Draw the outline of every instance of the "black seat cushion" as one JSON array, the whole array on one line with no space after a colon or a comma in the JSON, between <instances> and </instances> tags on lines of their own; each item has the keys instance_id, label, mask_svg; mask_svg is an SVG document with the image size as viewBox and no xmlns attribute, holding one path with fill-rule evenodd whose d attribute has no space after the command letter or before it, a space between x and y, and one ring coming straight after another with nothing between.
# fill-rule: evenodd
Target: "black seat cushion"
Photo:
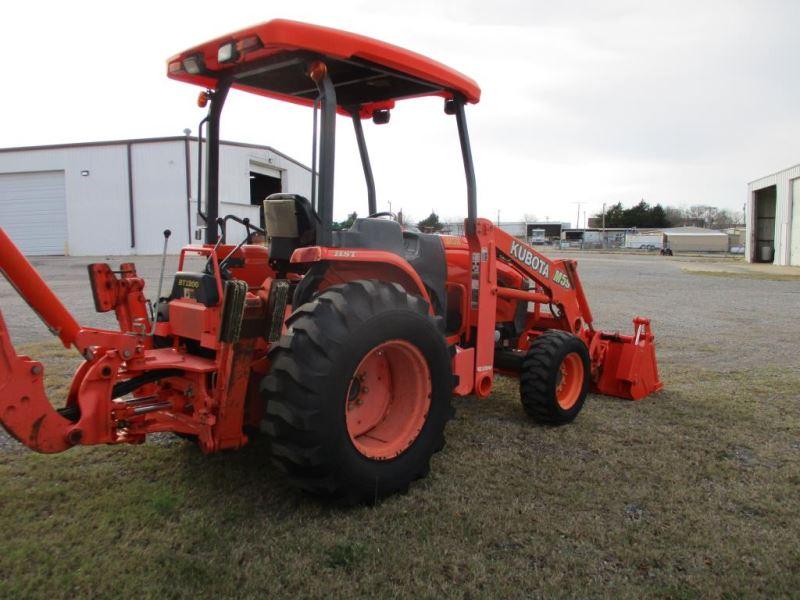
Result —
<instances>
[{"instance_id":1,"label":"black seat cushion","mask_svg":"<svg viewBox=\"0 0 800 600\"><path fill-rule=\"evenodd\" d=\"M374 218L363 218L355 220L352 226L346 230L334 231L332 237L332 247L357 248L381 250L392 252L400 256L404 256L403 236L400 225L396 221Z\"/></svg>"}]
</instances>

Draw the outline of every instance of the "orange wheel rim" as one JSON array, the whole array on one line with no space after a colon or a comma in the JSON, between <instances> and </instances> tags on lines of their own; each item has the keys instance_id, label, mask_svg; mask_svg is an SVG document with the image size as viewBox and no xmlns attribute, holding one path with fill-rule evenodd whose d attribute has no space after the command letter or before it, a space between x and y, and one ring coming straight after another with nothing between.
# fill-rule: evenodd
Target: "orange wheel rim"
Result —
<instances>
[{"instance_id":1,"label":"orange wheel rim","mask_svg":"<svg viewBox=\"0 0 800 600\"><path fill-rule=\"evenodd\" d=\"M559 367L556 384L556 397L558 404L562 409L567 410L571 409L577 402L582 392L584 379L584 364L579 354L574 351L565 357Z\"/></svg>"},{"instance_id":2,"label":"orange wheel rim","mask_svg":"<svg viewBox=\"0 0 800 600\"><path fill-rule=\"evenodd\" d=\"M349 436L357 450L366 457L377 460L386 460L394 458L411 446L424 426L431 402L431 379L428 364L419 349L410 343L402 340L390 340L375 347L363 357L352 377L345 400L346 422Z\"/></svg>"}]
</instances>

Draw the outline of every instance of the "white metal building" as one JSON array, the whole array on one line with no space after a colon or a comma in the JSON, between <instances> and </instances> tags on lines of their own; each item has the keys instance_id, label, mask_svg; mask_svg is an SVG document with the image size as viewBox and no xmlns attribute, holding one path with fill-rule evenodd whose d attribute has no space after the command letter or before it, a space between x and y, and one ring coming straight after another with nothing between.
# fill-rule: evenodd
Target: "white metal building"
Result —
<instances>
[{"instance_id":1,"label":"white metal building","mask_svg":"<svg viewBox=\"0 0 800 600\"><path fill-rule=\"evenodd\" d=\"M749 183L746 216L745 256L749 262L771 262L777 265L800 265L800 210L795 210L800 202L800 164L795 166L761 178Z\"/></svg>"},{"instance_id":2,"label":"white metal building","mask_svg":"<svg viewBox=\"0 0 800 600\"><path fill-rule=\"evenodd\" d=\"M171 229L170 251L174 253L192 240L197 210L197 138L185 137L154 138L0 149L0 224L27 255L98 255L159 254L163 247L163 229ZM220 146L220 216L231 214L249 218L255 224L261 224L261 202L267 195L280 191L310 196L311 173L309 168L270 147L223 141Z\"/></svg>"}]
</instances>

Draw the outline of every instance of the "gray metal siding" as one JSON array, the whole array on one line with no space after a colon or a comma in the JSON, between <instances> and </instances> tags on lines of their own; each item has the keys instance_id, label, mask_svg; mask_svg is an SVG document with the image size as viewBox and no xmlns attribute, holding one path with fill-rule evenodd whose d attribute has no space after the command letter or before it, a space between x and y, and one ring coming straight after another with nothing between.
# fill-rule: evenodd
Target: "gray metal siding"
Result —
<instances>
[{"instance_id":1,"label":"gray metal siding","mask_svg":"<svg viewBox=\"0 0 800 600\"><path fill-rule=\"evenodd\" d=\"M137 254L157 254L163 252L163 230L170 229L172 234L169 240L169 252L176 253L184 245L190 242L188 234L187 219L187 204L185 174L185 158L184 141L137 144L131 145L132 157L135 242Z\"/></svg>"}]
</instances>

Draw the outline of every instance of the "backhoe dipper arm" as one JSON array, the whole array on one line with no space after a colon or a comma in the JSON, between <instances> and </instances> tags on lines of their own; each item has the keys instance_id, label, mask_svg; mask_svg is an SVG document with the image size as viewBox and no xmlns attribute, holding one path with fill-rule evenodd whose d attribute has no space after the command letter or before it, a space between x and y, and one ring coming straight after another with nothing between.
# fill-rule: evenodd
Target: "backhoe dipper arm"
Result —
<instances>
[{"instance_id":1,"label":"backhoe dipper arm","mask_svg":"<svg viewBox=\"0 0 800 600\"><path fill-rule=\"evenodd\" d=\"M77 444L114 443L117 439L110 416L113 385L124 360L142 356L149 342L143 335L81 327L2 228L0 228L0 271L66 347L74 346L85 359L75 374L68 399L68 406L78 409L74 421L56 410L46 396L44 385L44 368L41 363L15 351L4 319L0 312L0 422L13 437L34 450L47 453L63 451ZM131 264L124 288L135 297L142 296ZM121 313L128 321L142 311L135 302L126 300Z\"/></svg>"}]
</instances>

